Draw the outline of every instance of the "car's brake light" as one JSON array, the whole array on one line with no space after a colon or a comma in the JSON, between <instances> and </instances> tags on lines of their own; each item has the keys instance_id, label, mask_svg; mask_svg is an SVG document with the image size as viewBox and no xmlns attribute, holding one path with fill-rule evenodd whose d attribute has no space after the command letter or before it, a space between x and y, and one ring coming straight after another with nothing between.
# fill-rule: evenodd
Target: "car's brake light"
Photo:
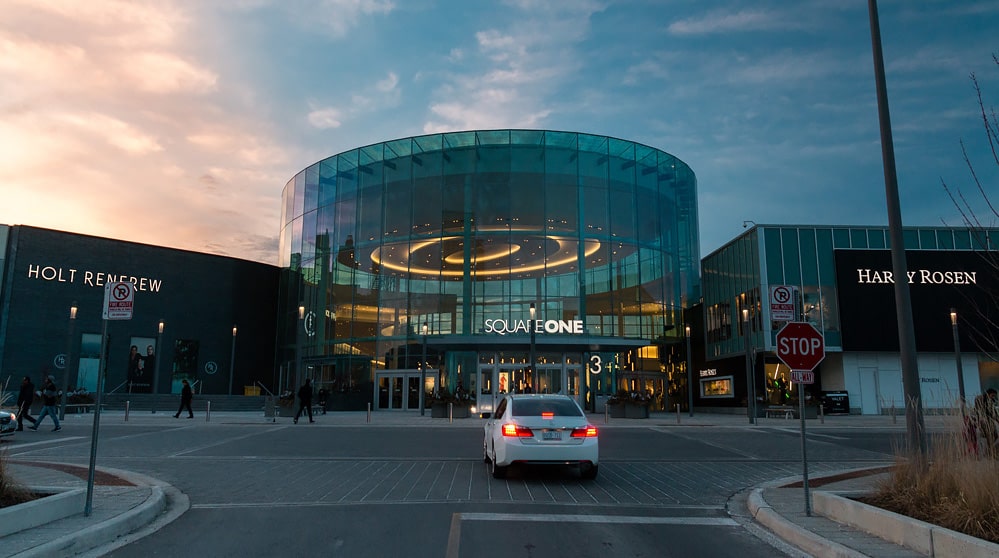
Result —
<instances>
[{"instance_id":1,"label":"car's brake light","mask_svg":"<svg viewBox=\"0 0 999 558\"><path fill-rule=\"evenodd\" d=\"M597 437L598 434L596 426L589 425L583 428L574 428L571 434L571 437L576 438Z\"/></svg>"},{"instance_id":2,"label":"car's brake light","mask_svg":"<svg viewBox=\"0 0 999 558\"><path fill-rule=\"evenodd\" d=\"M502 426L502 435L508 437L533 437L533 433L530 428L514 424L507 423Z\"/></svg>"},{"instance_id":3,"label":"car's brake light","mask_svg":"<svg viewBox=\"0 0 999 558\"><path fill-rule=\"evenodd\" d=\"M554 413L552 412L544 412L542 413L542 417L543 419L547 419L549 420L554 418Z\"/></svg>"}]
</instances>

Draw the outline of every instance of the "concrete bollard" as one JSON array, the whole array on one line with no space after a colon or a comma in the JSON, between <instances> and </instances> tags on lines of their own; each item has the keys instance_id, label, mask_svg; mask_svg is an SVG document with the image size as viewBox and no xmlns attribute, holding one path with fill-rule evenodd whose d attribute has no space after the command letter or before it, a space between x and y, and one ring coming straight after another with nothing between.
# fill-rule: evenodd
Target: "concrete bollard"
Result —
<instances>
[{"instance_id":1,"label":"concrete bollard","mask_svg":"<svg viewBox=\"0 0 999 558\"><path fill-rule=\"evenodd\" d=\"M453 423L453 403L449 402L448 405L448 417L449 423Z\"/></svg>"},{"instance_id":2,"label":"concrete bollard","mask_svg":"<svg viewBox=\"0 0 999 558\"><path fill-rule=\"evenodd\" d=\"M126 401L125 412L124 417L124 421L128 421L130 409L130 401Z\"/></svg>"},{"instance_id":3,"label":"concrete bollard","mask_svg":"<svg viewBox=\"0 0 999 558\"><path fill-rule=\"evenodd\" d=\"M206 422L210 422L211 408L211 401L207 401L206 414Z\"/></svg>"},{"instance_id":4,"label":"concrete bollard","mask_svg":"<svg viewBox=\"0 0 999 558\"><path fill-rule=\"evenodd\" d=\"M371 403L369 402L368 401L367 406L366 422L369 423L371 422Z\"/></svg>"},{"instance_id":5,"label":"concrete bollard","mask_svg":"<svg viewBox=\"0 0 999 558\"><path fill-rule=\"evenodd\" d=\"M677 404L676 405L676 421L678 425L681 424L681 408L679 403Z\"/></svg>"}]
</instances>

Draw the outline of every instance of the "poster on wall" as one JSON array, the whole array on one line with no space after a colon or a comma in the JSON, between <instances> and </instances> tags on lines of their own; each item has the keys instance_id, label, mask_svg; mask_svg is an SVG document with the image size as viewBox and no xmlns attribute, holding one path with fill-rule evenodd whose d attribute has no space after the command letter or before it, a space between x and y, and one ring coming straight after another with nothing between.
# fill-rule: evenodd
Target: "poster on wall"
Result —
<instances>
[{"instance_id":1,"label":"poster on wall","mask_svg":"<svg viewBox=\"0 0 999 558\"><path fill-rule=\"evenodd\" d=\"M155 369L155 339L146 337L131 337L126 373L127 389L128 393L152 393L152 380Z\"/></svg>"}]
</instances>

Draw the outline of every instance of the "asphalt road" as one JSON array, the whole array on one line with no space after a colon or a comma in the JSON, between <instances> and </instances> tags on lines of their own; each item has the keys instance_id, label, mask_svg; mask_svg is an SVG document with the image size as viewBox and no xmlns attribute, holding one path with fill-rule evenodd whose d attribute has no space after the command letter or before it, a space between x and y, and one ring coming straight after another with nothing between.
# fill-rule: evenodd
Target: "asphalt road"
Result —
<instances>
[{"instance_id":1,"label":"asphalt road","mask_svg":"<svg viewBox=\"0 0 999 558\"><path fill-rule=\"evenodd\" d=\"M634 556L769 557L780 553L731 503L740 492L764 482L802 474L800 433L796 427L740 426L606 428L601 430L601 461L599 478L588 482L569 469L511 469L508 479L492 479L481 457L481 430L467 427L337 426L334 419L297 427L287 423L176 421L172 418L136 425L103 423L97 464L143 473L170 483L190 497L191 509L156 533L111 552L113 557L208 556L480 557ZM885 429L827 429L808 433L809 474L890 463L901 433ZM89 427L68 421L62 437L21 437L9 450L20 458L87 463L90 448Z\"/></svg>"}]
</instances>

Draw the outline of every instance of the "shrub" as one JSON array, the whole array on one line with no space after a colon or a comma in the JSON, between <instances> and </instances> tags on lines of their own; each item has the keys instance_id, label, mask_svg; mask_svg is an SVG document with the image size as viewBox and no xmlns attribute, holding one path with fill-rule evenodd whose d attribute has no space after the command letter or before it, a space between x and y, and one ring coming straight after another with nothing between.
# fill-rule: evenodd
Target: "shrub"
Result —
<instances>
[{"instance_id":1,"label":"shrub","mask_svg":"<svg viewBox=\"0 0 999 558\"><path fill-rule=\"evenodd\" d=\"M878 487L875 493L863 501L870 504L978 538L999 543L999 461L987 456L980 456L969 450L965 440L962 417L951 417L954 424L947 434L933 438L928 451L928 464L924 467L904 458L904 454L896 451L896 462L887 478Z\"/></svg>"},{"instance_id":2,"label":"shrub","mask_svg":"<svg viewBox=\"0 0 999 558\"><path fill-rule=\"evenodd\" d=\"M0 453L0 507L4 507L18 504L35 499L35 495L27 489L19 484L10 476L7 464L7 455L5 450Z\"/></svg>"}]
</instances>

